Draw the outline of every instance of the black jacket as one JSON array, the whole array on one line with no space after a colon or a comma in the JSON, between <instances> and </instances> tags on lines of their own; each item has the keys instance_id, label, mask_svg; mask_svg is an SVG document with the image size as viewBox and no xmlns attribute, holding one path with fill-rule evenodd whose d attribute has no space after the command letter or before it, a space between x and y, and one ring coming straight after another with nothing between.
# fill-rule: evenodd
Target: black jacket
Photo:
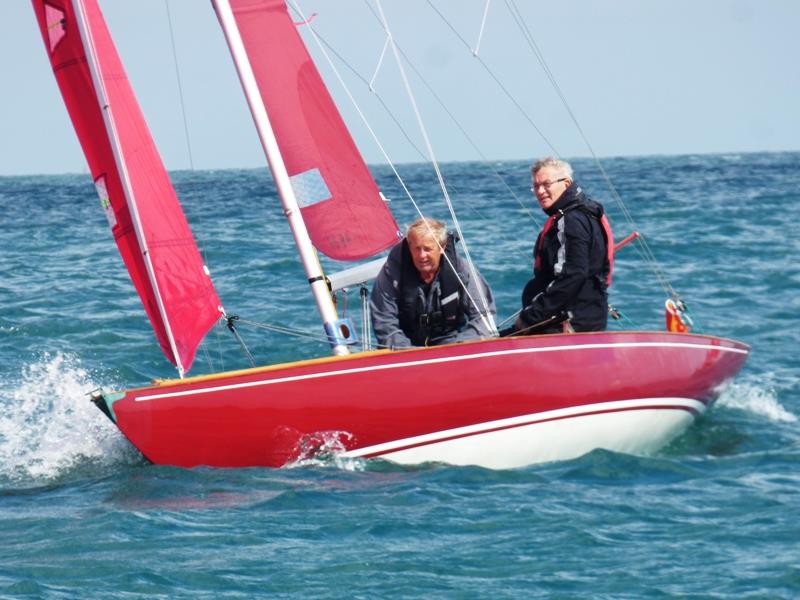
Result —
<instances>
[{"instance_id":1,"label":"black jacket","mask_svg":"<svg viewBox=\"0 0 800 600\"><path fill-rule=\"evenodd\" d=\"M590 200L578 185L573 183L546 213L554 220L543 228L534 247L534 277L525 287L522 297L523 310L521 314L522 320L529 325L539 323L551 317L568 311L571 315L571 325L575 331L601 331L606 328L608 307L606 279L609 268L606 238L600 220L604 213L602 205ZM544 331L549 332L562 330L559 326Z\"/></svg>"}]
</instances>

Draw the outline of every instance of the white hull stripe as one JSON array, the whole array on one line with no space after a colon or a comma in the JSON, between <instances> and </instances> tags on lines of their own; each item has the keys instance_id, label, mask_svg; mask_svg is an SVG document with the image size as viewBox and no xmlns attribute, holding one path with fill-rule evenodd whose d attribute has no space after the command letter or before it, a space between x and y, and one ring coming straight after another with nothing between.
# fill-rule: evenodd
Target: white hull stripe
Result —
<instances>
[{"instance_id":1,"label":"white hull stripe","mask_svg":"<svg viewBox=\"0 0 800 600\"><path fill-rule=\"evenodd\" d=\"M342 453L342 457L373 457L416 447L440 443L459 438L486 434L501 430L532 425L555 420L582 417L605 413L638 410L681 410L696 414L702 414L706 408L703 403L693 399L681 398L645 398L571 407L466 426L360 448Z\"/></svg>"},{"instance_id":2,"label":"white hull stripe","mask_svg":"<svg viewBox=\"0 0 800 600\"><path fill-rule=\"evenodd\" d=\"M710 350L747 354L747 350L737 348L704 344L649 342L626 342L624 343L603 343L514 349L437 358L352 368L271 379L207 387L181 391L160 393L137 397L134 401L141 402L164 398L185 396L282 383L346 375L364 372L406 368L426 365L479 359L483 358L521 354L611 348L646 348L651 347L696 349L705 351Z\"/></svg>"}]
</instances>

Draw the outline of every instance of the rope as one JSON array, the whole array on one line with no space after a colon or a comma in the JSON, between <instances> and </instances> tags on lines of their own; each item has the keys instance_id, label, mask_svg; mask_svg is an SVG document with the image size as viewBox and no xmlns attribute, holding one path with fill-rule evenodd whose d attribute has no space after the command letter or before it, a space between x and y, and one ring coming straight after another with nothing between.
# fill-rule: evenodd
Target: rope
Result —
<instances>
[{"instance_id":1,"label":"rope","mask_svg":"<svg viewBox=\"0 0 800 600\"><path fill-rule=\"evenodd\" d=\"M629 210L621 197L602 164L567 100L561 88L556 80L517 6L515 0L505 0L506 5L522 34L562 103L566 111L584 142L612 195L632 229L638 229ZM667 279L645 239L641 239L640 241L645 260L650 266L666 293L673 297L677 297L677 293Z\"/></svg>"},{"instance_id":2,"label":"rope","mask_svg":"<svg viewBox=\"0 0 800 600\"><path fill-rule=\"evenodd\" d=\"M236 317L238 323L249 325L261 329L292 336L308 339L326 344L329 342L328 338L313 334L302 330L271 324L252 321ZM376 343L375 346L378 348L389 348L389 346Z\"/></svg>"},{"instance_id":3,"label":"rope","mask_svg":"<svg viewBox=\"0 0 800 600\"><path fill-rule=\"evenodd\" d=\"M412 89L409 82L398 50L393 41L393 37L380 0L376 0L376 5L380 13L382 21L393 51L395 58L405 89L413 110L441 189L455 228L461 240L470 273L478 288L480 289L480 280L471 257L467 243L454 209L429 137ZM496 325L490 315L486 296L483 292L480 297L483 308L482 312L464 284L460 282L471 303L478 308L485 327L490 331L497 335ZM456 271L455 266L451 264L454 274ZM449 258L444 254L446 260L450 263Z\"/></svg>"},{"instance_id":4,"label":"rope","mask_svg":"<svg viewBox=\"0 0 800 600\"><path fill-rule=\"evenodd\" d=\"M235 321L239 320L239 317L235 315L231 315L226 317L227 323L227 327L235 337L243 351L249 360L251 364L254 368L256 365L255 361L252 355L241 337L238 332L235 326Z\"/></svg>"},{"instance_id":5,"label":"rope","mask_svg":"<svg viewBox=\"0 0 800 600\"><path fill-rule=\"evenodd\" d=\"M194 166L188 124L186 116L184 97L182 87L180 72L178 65L176 46L173 31L171 15L169 5L169 0L164 0L167 15L167 19L170 36L171 49L172 49L176 80L178 89L185 137L189 160L190 170L194 172Z\"/></svg>"},{"instance_id":6,"label":"rope","mask_svg":"<svg viewBox=\"0 0 800 600\"><path fill-rule=\"evenodd\" d=\"M372 137L419 216L424 218L424 215L387 152L369 123L364 113L321 42L314 28L309 24L308 29L311 35L363 123ZM478 286L480 286L480 281L475 274L475 268L473 264L456 216L454 212L440 171L428 139L412 94L407 86L412 104L423 132L423 136L435 169L457 231L463 243L467 262ZM483 311L469 293L465 284L459 279L461 284L473 306L477 308L488 330L496 332L496 328L489 314L487 301L483 293L481 300L483 306ZM408 87L408 83L388 26L383 18L385 32L391 46L405 83ZM301 19L306 20L303 12L296 0L288 0L292 8L300 15ZM445 257L449 264L450 259Z\"/></svg>"},{"instance_id":7,"label":"rope","mask_svg":"<svg viewBox=\"0 0 800 600\"><path fill-rule=\"evenodd\" d=\"M479 56L473 53L468 43L458 32L453 26L432 3L431 0L426 1L432 9L436 13L479 63L493 80L520 112L555 155L560 155L553 145L530 117L522 106L488 66Z\"/></svg>"},{"instance_id":8,"label":"rope","mask_svg":"<svg viewBox=\"0 0 800 600\"><path fill-rule=\"evenodd\" d=\"M622 311L614 307L613 311L617 316L612 320L620 324L620 328L625 329L625 323L627 323L631 329L641 329L640 325L629 317Z\"/></svg>"},{"instance_id":9,"label":"rope","mask_svg":"<svg viewBox=\"0 0 800 600\"><path fill-rule=\"evenodd\" d=\"M265 323L261 323L240 318L238 318L238 322L258 328L288 335L309 339L323 343L328 343L329 341L327 337L322 337L322 336L298 329Z\"/></svg>"},{"instance_id":10,"label":"rope","mask_svg":"<svg viewBox=\"0 0 800 600\"><path fill-rule=\"evenodd\" d=\"M479 157L482 163L495 177L515 201L526 215L538 227L542 226L540 221L499 172L447 106L400 46L394 41L405 61L463 136ZM378 101L386 114L390 117L410 145L422 160L428 160L423 151L419 149L403 126L385 102L380 94L366 78L362 75L317 32L318 38L335 57L356 77L361 80ZM495 223L476 210L469 206L484 222ZM459 194L459 189L450 182L449 188ZM508 239L516 239L508 236L505 230L501 230L501 234ZM375 15L376 20L380 18Z\"/></svg>"},{"instance_id":11,"label":"rope","mask_svg":"<svg viewBox=\"0 0 800 600\"><path fill-rule=\"evenodd\" d=\"M484 31L487 17L491 0L487 0L485 5L477 42L474 50L473 51L473 55L477 56L479 52L480 45Z\"/></svg>"},{"instance_id":12,"label":"rope","mask_svg":"<svg viewBox=\"0 0 800 600\"><path fill-rule=\"evenodd\" d=\"M388 36L387 36L377 64L372 78L369 83L369 88L372 92L374 89L373 85L377 76L382 65L385 54L389 44L389 40Z\"/></svg>"},{"instance_id":13,"label":"rope","mask_svg":"<svg viewBox=\"0 0 800 600\"><path fill-rule=\"evenodd\" d=\"M633 229L638 229L631 214L602 164L567 100L521 14L514 0L505 0L506 5L513 18L562 103L590 153L601 175L622 212L623 216ZM466 41L449 21L433 4L431 0L427 0L429 5L462 44L469 50L523 116L551 149L556 156L561 156L520 104L505 87L485 62L477 56L477 52L472 51ZM674 299L678 299L679 295L670 283L646 240L640 236L637 249L644 261L648 264L665 292Z\"/></svg>"},{"instance_id":14,"label":"rope","mask_svg":"<svg viewBox=\"0 0 800 600\"><path fill-rule=\"evenodd\" d=\"M409 143L424 161L425 155L416 145L400 122L386 104L381 96L374 88L371 81L368 81L340 54L318 33L316 33L317 38L331 53L337 57L342 64L346 67L359 79L360 79L379 102L387 115L391 118L397 127Z\"/></svg>"},{"instance_id":15,"label":"rope","mask_svg":"<svg viewBox=\"0 0 800 600\"><path fill-rule=\"evenodd\" d=\"M366 285L361 284L359 292L361 300L361 316L363 331L362 350L366 351L370 349L372 333L369 300L369 293Z\"/></svg>"},{"instance_id":16,"label":"rope","mask_svg":"<svg viewBox=\"0 0 800 600\"><path fill-rule=\"evenodd\" d=\"M399 46L397 47L405 60L433 97L449 117L478 155L484 163L496 177L535 224L539 227L539 221L525 204L521 200L511 187L498 171L492 166L491 162L448 108L444 102L426 80Z\"/></svg>"},{"instance_id":17,"label":"rope","mask_svg":"<svg viewBox=\"0 0 800 600\"><path fill-rule=\"evenodd\" d=\"M192 146L183 91L182 82L172 21L169 0L164 0L164 4L166 13L175 75L179 98L179 102L189 163L189 172L195 173L195 168L193 158ZM223 371L225 362L222 344L222 338L219 328L214 327L218 359ZM208 348L208 342L205 338L199 346L206 364L211 370L215 370L212 358ZM202 244L198 242L204 263L208 264L207 253ZM193 193L197 188L193 179L191 186Z\"/></svg>"}]
</instances>

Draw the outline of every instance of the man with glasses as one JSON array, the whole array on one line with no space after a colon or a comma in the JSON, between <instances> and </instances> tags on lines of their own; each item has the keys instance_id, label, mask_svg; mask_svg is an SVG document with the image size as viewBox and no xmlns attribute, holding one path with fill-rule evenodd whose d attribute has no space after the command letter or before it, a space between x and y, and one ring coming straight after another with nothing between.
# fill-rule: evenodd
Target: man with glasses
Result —
<instances>
[{"instance_id":1,"label":"man with glasses","mask_svg":"<svg viewBox=\"0 0 800 600\"><path fill-rule=\"evenodd\" d=\"M537 239L534 249L534 276L525 287L522 296L522 310L514 326L514 333L518 335L575 331L603 331L607 324L607 291L613 267L613 238L602 206L588 198L578 184L574 183L572 167L565 161L549 157L536 162L531 168L532 190L548 218Z\"/></svg>"}]
</instances>

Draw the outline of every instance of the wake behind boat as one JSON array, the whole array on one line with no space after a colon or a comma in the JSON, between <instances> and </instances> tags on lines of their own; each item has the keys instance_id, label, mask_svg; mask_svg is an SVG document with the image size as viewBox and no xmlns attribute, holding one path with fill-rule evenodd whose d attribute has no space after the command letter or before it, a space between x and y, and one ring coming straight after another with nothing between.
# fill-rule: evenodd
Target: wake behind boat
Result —
<instances>
[{"instance_id":1,"label":"wake behind boat","mask_svg":"<svg viewBox=\"0 0 800 600\"><path fill-rule=\"evenodd\" d=\"M575 457L597 448L634 453L655 452L687 428L743 366L750 349L740 342L687 333L633 331L501 338L403 351L378 350L351 354L355 340L353 324L339 317L316 251L337 259L354 260L374 256L397 242L398 228L310 58L282 0L214 1L334 356L185 379L203 335L225 314L146 126L95 0L33 0L46 48L87 159L113 233L166 357L175 365L181 378L122 392L97 392L92 399L152 463L185 466L282 466L326 452L413 464L430 461L507 468Z\"/></svg>"}]
</instances>

